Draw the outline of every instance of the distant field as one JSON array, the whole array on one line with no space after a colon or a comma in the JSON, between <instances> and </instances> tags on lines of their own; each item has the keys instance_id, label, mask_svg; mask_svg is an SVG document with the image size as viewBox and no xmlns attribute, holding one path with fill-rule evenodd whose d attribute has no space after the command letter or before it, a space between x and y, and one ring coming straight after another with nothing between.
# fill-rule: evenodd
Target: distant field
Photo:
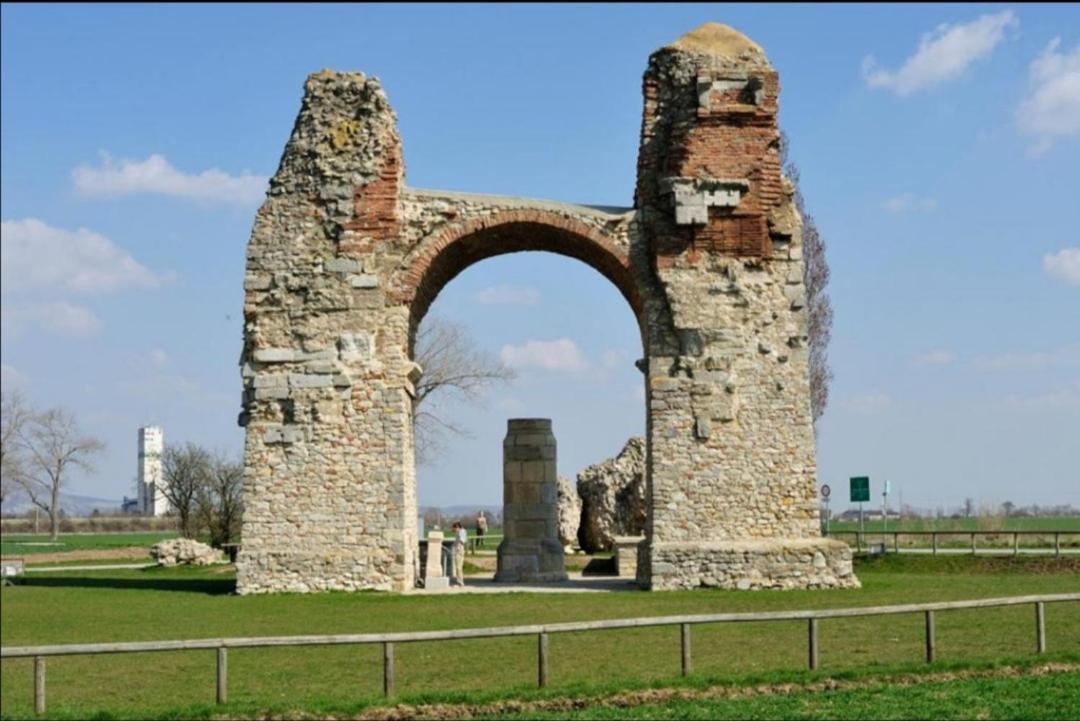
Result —
<instances>
[{"instance_id":1,"label":"distant field","mask_svg":"<svg viewBox=\"0 0 1080 721\"><path fill-rule=\"evenodd\" d=\"M122 533L99 533L61 534L55 543L50 540L48 534L0 534L0 552L5 556L30 556L36 554L81 550L99 550L132 547L149 547L163 540L178 537L176 532L126 532Z\"/></svg>"},{"instance_id":2,"label":"distant field","mask_svg":"<svg viewBox=\"0 0 1080 721\"><path fill-rule=\"evenodd\" d=\"M1025 518L978 517L966 519L907 519L898 521L890 520L887 525L888 531L1009 531L1018 530L1073 531L1080 532L1080 517L1072 516L1063 517ZM859 521L834 521L829 525L833 531L859 531ZM882 520L865 520L865 528L866 532L881 532L883 527Z\"/></svg>"},{"instance_id":3,"label":"distant field","mask_svg":"<svg viewBox=\"0 0 1080 721\"><path fill-rule=\"evenodd\" d=\"M0 637L4 646L79 642L425 630L641 616L855 606L1080 591L1080 559L927 557L899 556L858 563L862 590L767 592L704 591L656 593L455 595L415 596L378 593L235 596L232 567L63 572L26 577L25 585L2 589ZM49 659L48 668L50 715L79 718L105 713L122 717L203 717L219 713L227 717L265 717L264 710L304 709L316 715L351 715L380 701L381 649L374 647L307 647L282 649L235 649L229 652L229 706L213 708L214 653L203 651ZM403 703L435 698L468 700L536 694L535 638L511 638L398 645L397 690ZM556 635L550 641L552 695L675 682L679 666L678 630L671 627ZM806 660L806 624L801 622L699 626L692 629L695 678L730 684L754 674L803 674ZM916 615L824 621L820 624L821 668L824 673L878 673L902 666L921 667L924 619ZM1034 643L1031 607L943 612L938 615L938 652L941 666L1032 658ZM1080 603L1050 605L1046 612L1050 659L1080 662ZM4 718L32 716L31 662L19 659L2 661L0 713Z\"/></svg>"}]
</instances>

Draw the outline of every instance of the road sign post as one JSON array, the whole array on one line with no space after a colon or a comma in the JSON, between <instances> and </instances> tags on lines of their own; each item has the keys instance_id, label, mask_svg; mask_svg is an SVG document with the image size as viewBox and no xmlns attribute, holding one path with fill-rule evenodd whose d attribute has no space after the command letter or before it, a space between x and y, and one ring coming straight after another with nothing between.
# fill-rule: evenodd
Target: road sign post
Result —
<instances>
[{"instance_id":1,"label":"road sign post","mask_svg":"<svg viewBox=\"0 0 1080 721\"><path fill-rule=\"evenodd\" d=\"M863 502L870 500L869 481L869 477L850 477L850 502L859 502L859 528L858 545L860 549L865 531L864 532Z\"/></svg>"},{"instance_id":2,"label":"road sign post","mask_svg":"<svg viewBox=\"0 0 1080 721\"><path fill-rule=\"evenodd\" d=\"M821 493L825 504L825 536L829 537L830 527L831 513L829 505L830 501L831 489L828 484L824 484L821 489Z\"/></svg>"},{"instance_id":3,"label":"road sign post","mask_svg":"<svg viewBox=\"0 0 1080 721\"><path fill-rule=\"evenodd\" d=\"M882 537L883 547L887 548L887 513L888 509L887 500L888 495L891 489L891 481L885 481L883 488L882 521L883 519L883 535Z\"/></svg>"}]
</instances>

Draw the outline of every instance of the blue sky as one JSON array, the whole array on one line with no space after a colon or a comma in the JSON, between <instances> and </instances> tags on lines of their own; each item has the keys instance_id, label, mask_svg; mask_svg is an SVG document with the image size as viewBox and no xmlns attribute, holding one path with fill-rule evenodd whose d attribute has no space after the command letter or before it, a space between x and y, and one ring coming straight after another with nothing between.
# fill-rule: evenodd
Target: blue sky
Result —
<instances>
[{"instance_id":1,"label":"blue sky","mask_svg":"<svg viewBox=\"0 0 1080 721\"><path fill-rule=\"evenodd\" d=\"M72 478L69 492L115 498L132 493L138 425L163 424L167 439L238 450L243 254L255 210L292 127L306 74L324 68L361 70L380 77L398 114L409 185L616 205L631 203L641 107L641 77L649 52L708 20L726 22L760 42L782 75L781 120L802 173L802 190L829 245L835 311L832 402L819 427L819 478L841 489L850 474L890 480L908 504L951 507L970 495L982 504L1080 502L1080 8L1065 5L739 6L702 4L601 6L2 6L2 84L2 383L43 406L63 404L109 445L94 474ZM564 475L617 452L625 438L645 427L640 375L631 363L642 354L631 313L613 287L585 266L558 256L523 254L484 261L449 284L431 311L467 326L483 349L519 363L519 378L477 408L456 409L473 436L451 442L438 463L420 469L420 501L435 504L499 502L501 440L508 415L553 416Z\"/></svg>"}]
</instances>

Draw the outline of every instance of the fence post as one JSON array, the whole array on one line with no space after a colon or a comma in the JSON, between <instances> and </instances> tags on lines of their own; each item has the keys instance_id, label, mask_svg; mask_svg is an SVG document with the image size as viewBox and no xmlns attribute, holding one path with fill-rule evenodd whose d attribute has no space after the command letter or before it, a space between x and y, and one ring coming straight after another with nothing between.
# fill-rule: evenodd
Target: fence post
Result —
<instances>
[{"instance_id":1,"label":"fence post","mask_svg":"<svg viewBox=\"0 0 1080 721\"><path fill-rule=\"evenodd\" d=\"M393 642L383 642L383 682L384 696L389 697L394 696L394 646Z\"/></svg>"},{"instance_id":2,"label":"fence post","mask_svg":"<svg viewBox=\"0 0 1080 721\"><path fill-rule=\"evenodd\" d=\"M217 671L216 704L225 704L227 701L227 649L223 646L217 648Z\"/></svg>"},{"instance_id":3,"label":"fence post","mask_svg":"<svg viewBox=\"0 0 1080 721\"><path fill-rule=\"evenodd\" d=\"M1060 532L1055 532L1055 557L1060 557Z\"/></svg>"},{"instance_id":4,"label":"fence post","mask_svg":"<svg viewBox=\"0 0 1080 721\"><path fill-rule=\"evenodd\" d=\"M932 555L936 555L938 548L938 535L936 532L932 532Z\"/></svg>"},{"instance_id":5,"label":"fence post","mask_svg":"<svg viewBox=\"0 0 1080 721\"><path fill-rule=\"evenodd\" d=\"M1041 654L1046 652L1045 623L1045 604L1042 602L1036 602L1037 653Z\"/></svg>"},{"instance_id":6,"label":"fence post","mask_svg":"<svg viewBox=\"0 0 1080 721\"><path fill-rule=\"evenodd\" d=\"M1019 548L1019 534L1014 531L1013 538L1013 550L1014 556L1018 556Z\"/></svg>"},{"instance_id":7,"label":"fence post","mask_svg":"<svg viewBox=\"0 0 1080 721\"><path fill-rule=\"evenodd\" d=\"M538 636L538 688L545 688L548 683L548 633L541 632Z\"/></svg>"},{"instance_id":8,"label":"fence post","mask_svg":"<svg viewBox=\"0 0 1080 721\"><path fill-rule=\"evenodd\" d=\"M818 667L818 631L816 618L810 618L808 630L809 632L809 666L810 670L816 670Z\"/></svg>"},{"instance_id":9,"label":"fence post","mask_svg":"<svg viewBox=\"0 0 1080 721\"><path fill-rule=\"evenodd\" d=\"M691 671L691 648L690 625L686 623L681 624L681 672L684 677L690 675Z\"/></svg>"},{"instance_id":10,"label":"fence post","mask_svg":"<svg viewBox=\"0 0 1080 721\"><path fill-rule=\"evenodd\" d=\"M972 531L971 536L971 547L972 555L976 555L976 533Z\"/></svg>"},{"instance_id":11,"label":"fence post","mask_svg":"<svg viewBox=\"0 0 1080 721\"><path fill-rule=\"evenodd\" d=\"M46 673L45 658L40 656L34 656L34 701L36 714L43 714L46 710Z\"/></svg>"},{"instance_id":12,"label":"fence post","mask_svg":"<svg viewBox=\"0 0 1080 721\"><path fill-rule=\"evenodd\" d=\"M894 534L894 552L898 554L899 552L899 546L898 541L899 533L897 532L895 533Z\"/></svg>"},{"instance_id":13,"label":"fence post","mask_svg":"<svg viewBox=\"0 0 1080 721\"><path fill-rule=\"evenodd\" d=\"M927 663L933 663L935 659L936 644L935 631L935 618L933 609L925 611L926 653L926 659Z\"/></svg>"}]
</instances>

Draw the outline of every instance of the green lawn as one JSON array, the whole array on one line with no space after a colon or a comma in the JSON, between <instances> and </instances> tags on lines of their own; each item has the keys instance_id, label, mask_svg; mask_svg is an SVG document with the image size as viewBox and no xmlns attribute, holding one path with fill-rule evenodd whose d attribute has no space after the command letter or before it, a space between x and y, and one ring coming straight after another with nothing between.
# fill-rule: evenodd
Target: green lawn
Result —
<instances>
[{"instance_id":1,"label":"green lawn","mask_svg":"<svg viewBox=\"0 0 1080 721\"><path fill-rule=\"evenodd\" d=\"M177 532L123 532L119 533L97 533L61 534L55 542L50 541L48 534L3 534L0 538L0 553L5 556L27 556L44 553L54 553L67 551L108 549L140 546L147 548L163 540L178 537Z\"/></svg>"},{"instance_id":2,"label":"green lawn","mask_svg":"<svg viewBox=\"0 0 1080 721\"><path fill-rule=\"evenodd\" d=\"M1080 708L1080 673L1060 673L1014 677L994 677L933 681L912 685L873 684L865 687L824 691L816 689L789 693L762 694L745 698L678 698L658 703L627 706L597 704L580 709L493 714L486 718L519 719L762 719L1062 719L1075 719Z\"/></svg>"},{"instance_id":3,"label":"green lawn","mask_svg":"<svg viewBox=\"0 0 1080 721\"><path fill-rule=\"evenodd\" d=\"M965 519L918 519L890 520L887 525L887 531L939 531L943 532L988 531L1067 531L1080 532L1080 517L1072 516L1029 518L976 517ZM833 520L830 525L831 530L848 532L860 530L858 521L841 521ZM865 532L881 532L883 525L881 520L865 520Z\"/></svg>"},{"instance_id":4,"label":"green lawn","mask_svg":"<svg viewBox=\"0 0 1080 721\"><path fill-rule=\"evenodd\" d=\"M2 589L0 637L4 646L79 642L424 630L671 614L873 605L1028 594L1080 591L1080 559L994 559L887 557L858 565L862 590L767 592L702 591L661 593L452 595L411 596L371 593L237 597L231 594L234 581L229 567L98 571L30 576L23 586ZM105 710L123 715L159 715L213 701L214 652L190 652L49 659L49 712L76 717ZM378 698L381 688L381 650L375 646L230 650L230 708L255 715L260 708L358 708ZM404 700L426 694L521 694L535 686L535 638L512 638L400 645L397 650L397 690ZM550 639L552 693L611 686L671 682L679 668L678 629L657 628L556 635ZM693 633L694 674L722 678L776 672L800 672L806 660L806 626L803 621L694 627ZM823 672L884 669L918 663L922 656L923 617L912 616L820 621L820 655ZM938 613L938 656L942 664L986 662L1005 657L1030 657L1034 649L1033 611L1028 607ZM2 662L0 712L6 718L31 714L31 662L19 659ZM1053 654L1080 659L1080 603L1047 607L1048 647Z\"/></svg>"}]
</instances>

